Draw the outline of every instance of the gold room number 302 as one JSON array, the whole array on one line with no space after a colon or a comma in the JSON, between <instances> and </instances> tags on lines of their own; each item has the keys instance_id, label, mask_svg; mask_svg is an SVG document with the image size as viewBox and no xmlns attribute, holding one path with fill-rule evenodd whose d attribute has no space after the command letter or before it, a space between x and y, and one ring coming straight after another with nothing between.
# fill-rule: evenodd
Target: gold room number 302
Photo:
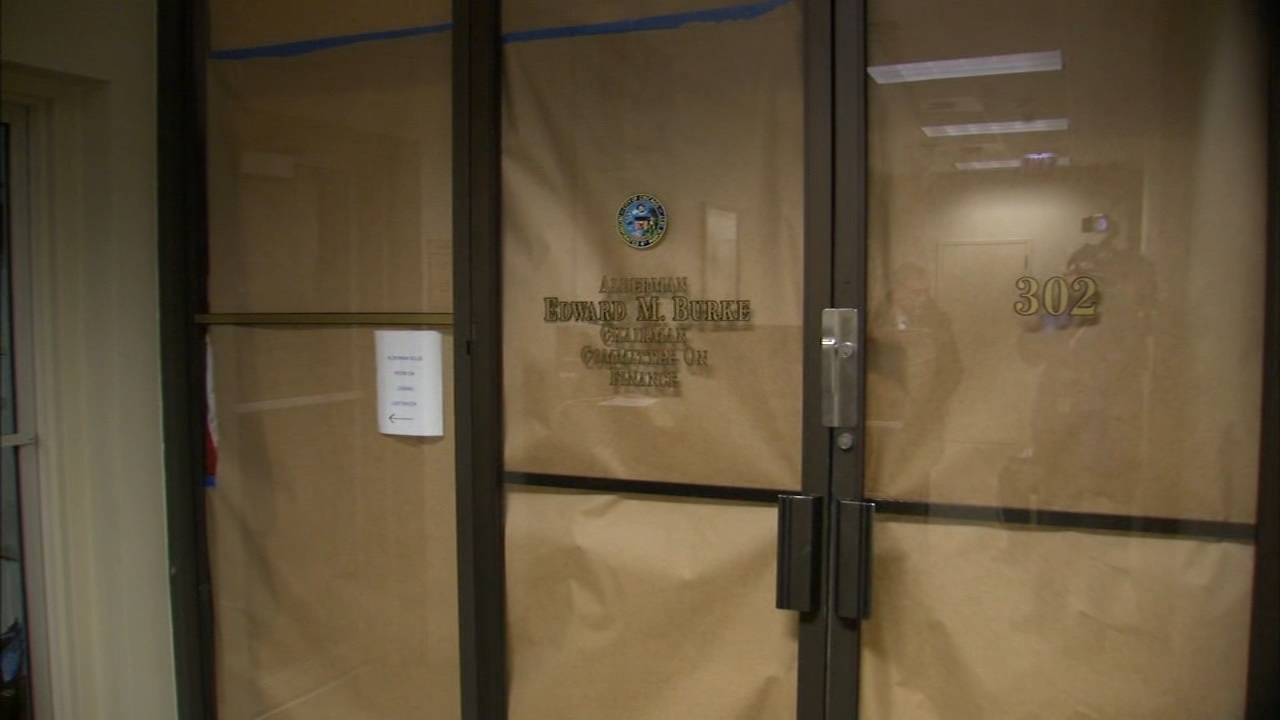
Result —
<instances>
[{"instance_id":1,"label":"gold room number 302","mask_svg":"<svg viewBox=\"0 0 1280 720\"><path fill-rule=\"evenodd\" d=\"M1098 284L1094 278L1086 276L1077 277L1069 283L1063 276L1053 276L1041 284L1036 278L1024 276L1019 278L1015 284L1019 294L1019 299L1014 305L1015 312L1022 316L1031 316L1043 312L1053 316L1069 315L1091 317L1097 314L1097 296Z\"/></svg>"}]
</instances>

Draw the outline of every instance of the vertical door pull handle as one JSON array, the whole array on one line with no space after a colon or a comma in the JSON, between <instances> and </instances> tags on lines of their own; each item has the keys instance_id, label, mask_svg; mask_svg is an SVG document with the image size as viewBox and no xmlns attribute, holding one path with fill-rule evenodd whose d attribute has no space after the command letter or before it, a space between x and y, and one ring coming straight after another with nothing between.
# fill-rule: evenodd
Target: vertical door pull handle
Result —
<instances>
[{"instance_id":1,"label":"vertical door pull handle","mask_svg":"<svg viewBox=\"0 0 1280 720\"><path fill-rule=\"evenodd\" d=\"M804 612L811 612L817 609L817 591L819 550L820 544L821 501L819 497L800 495L781 495L778 500L778 543L776 608Z\"/></svg>"},{"instance_id":2,"label":"vertical door pull handle","mask_svg":"<svg viewBox=\"0 0 1280 720\"><path fill-rule=\"evenodd\" d=\"M871 602L871 583L872 529L874 517L874 504L842 500L837 503L836 531L838 535L836 565L836 613L841 619L864 620L870 618Z\"/></svg>"}]
</instances>

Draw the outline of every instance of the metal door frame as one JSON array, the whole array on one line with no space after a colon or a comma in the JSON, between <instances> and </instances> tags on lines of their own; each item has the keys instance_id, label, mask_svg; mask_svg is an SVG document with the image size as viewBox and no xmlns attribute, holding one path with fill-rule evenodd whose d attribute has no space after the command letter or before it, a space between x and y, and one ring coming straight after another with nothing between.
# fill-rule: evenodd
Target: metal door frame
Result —
<instances>
[{"instance_id":1,"label":"metal door frame","mask_svg":"<svg viewBox=\"0 0 1280 720\"><path fill-rule=\"evenodd\" d=\"M501 409L500 141L501 53L500 0L454 0L453 34L455 366L460 624L463 719L505 720L507 683L501 451ZM199 316L206 311L207 234L205 128L205 62L208 54L206 0L158 0L157 12L158 228L162 370L172 612L179 717L185 720L216 719L212 598L203 492L204 351ZM803 483L806 494L863 499L861 452L839 452L816 416L821 307L866 307L866 0L795 0L805 5L805 262ZM1280 443L1262 443L1247 718L1262 720L1280 706ZM857 717L860 637L857 621L826 621L826 609L802 622L799 720ZM1280 46L1269 41L1268 254L1265 368L1280 365ZM1263 437L1280 437L1280 372L1263 378ZM1266 6L1268 38L1276 38L1280 7ZM834 603L830 569L822 580L823 609ZM822 529L827 547L832 540L829 520Z\"/></svg>"}]
</instances>

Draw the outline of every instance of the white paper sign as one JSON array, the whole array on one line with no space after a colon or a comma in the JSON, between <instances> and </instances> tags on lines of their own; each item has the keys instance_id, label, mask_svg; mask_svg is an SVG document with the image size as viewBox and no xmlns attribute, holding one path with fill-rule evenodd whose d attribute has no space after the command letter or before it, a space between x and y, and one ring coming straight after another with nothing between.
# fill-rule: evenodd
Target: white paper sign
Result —
<instances>
[{"instance_id":1,"label":"white paper sign","mask_svg":"<svg viewBox=\"0 0 1280 720\"><path fill-rule=\"evenodd\" d=\"M443 390L442 335L434 331L375 331L375 343L377 355L377 397L379 431L385 434L419 436L443 436L444 427L443 408Z\"/></svg>"}]
</instances>

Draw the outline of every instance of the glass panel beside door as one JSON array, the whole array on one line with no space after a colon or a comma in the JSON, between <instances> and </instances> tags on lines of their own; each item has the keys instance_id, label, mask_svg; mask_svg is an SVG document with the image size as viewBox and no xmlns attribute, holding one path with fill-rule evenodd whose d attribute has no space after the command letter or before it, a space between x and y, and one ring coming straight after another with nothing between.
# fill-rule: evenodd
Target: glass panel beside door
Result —
<instances>
[{"instance_id":1,"label":"glass panel beside door","mask_svg":"<svg viewBox=\"0 0 1280 720\"><path fill-rule=\"evenodd\" d=\"M1031 717L1226 718L1243 717L1259 449L1266 246L1264 56L1249 2L893 2L869 2L869 157L866 493L877 504L872 617L863 632L861 706L864 718L1020 718Z\"/></svg>"},{"instance_id":2,"label":"glass panel beside door","mask_svg":"<svg viewBox=\"0 0 1280 720\"><path fill-rule=\"evenodd\" d=\"M458 720L461 716L453 394L451 171L451 5L443 0L304 4L215 0L209 6L208 202L209 442L216 460L204 492L212 592L215 689L219 719ZM380 331L413 332L422 355L389 353L380 346ZM403 424L435 409L439 427L407 430Z\"/></svg>"}]
</instances>

